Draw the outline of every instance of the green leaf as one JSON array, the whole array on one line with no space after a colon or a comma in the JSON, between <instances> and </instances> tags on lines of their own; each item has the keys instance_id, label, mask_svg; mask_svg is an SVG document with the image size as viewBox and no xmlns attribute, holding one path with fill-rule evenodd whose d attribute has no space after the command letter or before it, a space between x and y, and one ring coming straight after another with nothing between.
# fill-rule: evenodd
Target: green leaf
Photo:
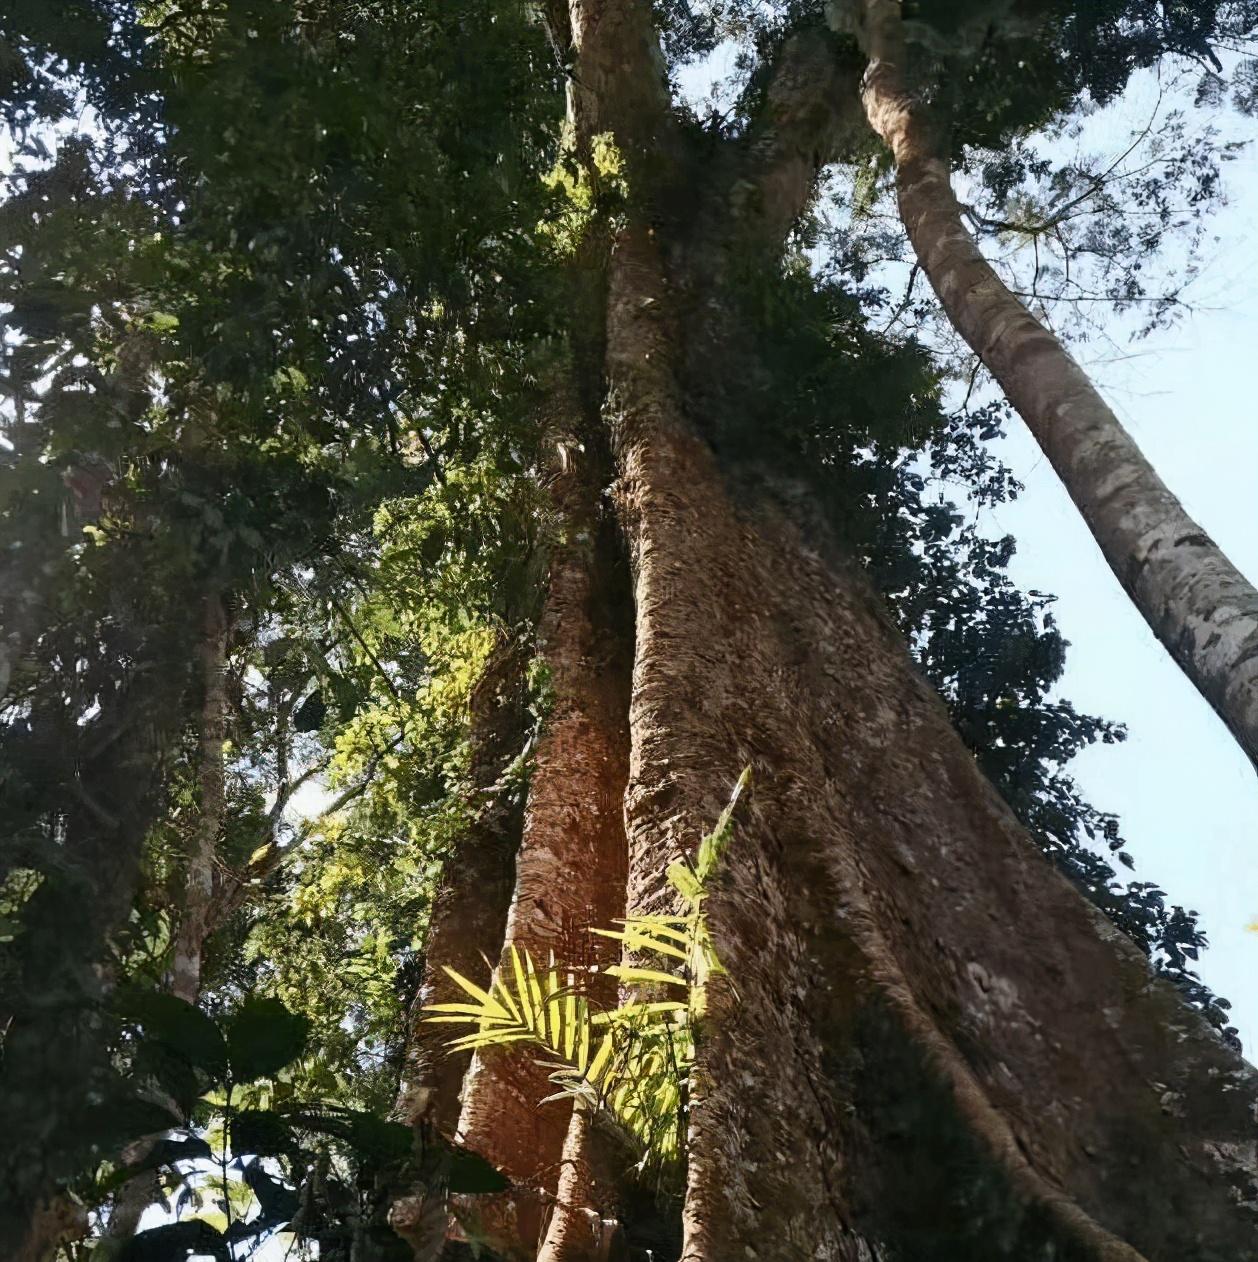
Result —
<instances>
[{"instance_id":1,"label":"green leaf","mask_svg":"<svg viewBox=\"0 0 1258 1262\"><path fill-rule=\"evenodd\" d=\"M230 1262L230 1255L224 1235L210 1224L200 1219L191 1219L142 1231L123 1244L120 1251L115 1255L114 1262L179 1262L191 1255L212 1257L222 1262Z\"/></svg>"},{"instance_id":2,"label":"green leaf","mask_svg":"<svg viewBox=\"0 0 1258 1262\"><path fill-rule=\"evenodd\" d=\"M451 1153L448 1174L448 1189L453 1194L483 1194L501 1192L511 1186L506 1176L478 1154L468 1149L459 1148Z\"/></svg>"},{"instance_id":3,"label":"green leaf","mask_svg":"<svg viewBox=\"0 0 1258 1262\"><path fill-rule=\"evenodd\" d=\"M688 985L685 979L658 970L620 965L615 965L606 970L608 974L630 984L662 984L684 986Z\"/></svg>"},{"instance_id":4,"label":"green leaf","mask_svg":"<svg viewBox=\"0 0 1258 1262\"><path fill-rule=\"evenodd\" d=\"M123 1017L138 1024L146 1038L154 1039L190 1064L203 1069L214 1079L221 1078L227 1065L227 1049L222 1032L208 1015L193 1005L168 993L132 989L119 996L116 1006Z\"/></svg>"},{"instance_id":5,"label":"green leaf","mask_svg":"<svg viewBox=\"0 0 1258 1262\"><path fill-rule=\"evenodd\" d=\"M300 1197L296 1191L287 1187L268 1173L257 1160L246 1164L242 1171L243 1180L258 1199L261 1211L260 1215L252 1222L232 1224L239 1230L232 1233L232 1237L254 1235L289 1220L299 1207Z\"/></svg>"},{"instance_id":6,"label":"green leaf","mask_svg":"<svg viewBox=\"0 0 1258 1262\"><path fill-rule=\"evenodd\" d=\"M226 1024L227 1057L233 1078L239 1084L272 1075L299 1057L304 1050L309 1032L309 1022L306 1017L293 1013L277 999L269 997L251 997L241 1005Z\"/></svg>"},{"instance_id":7,"label":"green leaf","mask_svg":"<svg viewBox=\"0 0 1258 1262\"><path fill-rule=\"evenodd\" d=\"M133 1140L163 1132L181 1125L182 1120L164 1107L152 1101L135 1096L122 1096L87 1108L77 1120L76 1129L83 1138L105 1150L117 1150Z\"/></svg>"},{"instance_id":8,"label":"green leaf","mask_svg":"<svg viewBox=\"0 0 1258 1262\"><path fill-rule=\"evenodd\" d=\"M691 903L695 902L703 895L703 886L696 874L684 860L677 860L670 865L667 871L667 878L670 884Z\"/></svg>"},{"instance_id":9,"label":"green leaf","mask_svg":"<svg viewBox=\"0 0 1258 1262\"><path fill-rule=\"evenodd\" d=\"M360 1154L366 1154L380 1161L394 1162L405 1161L413 1152L415 1140L411 1128L400 1123L391 1121L366 1112L355 1112L348 1114L350 1120L349 1141Z\"/></svg>"},{"instance_id":10,"label":"green leaf","mask_svg":"<svg viewBox=\"0 0 1258 1262\"><path fill-rule=\"evenodd\" d=\"M269 1110L242 1110L232 1117L230 1125L232 1156L277 1156L290 1152L294 1146L294 1139L287 1120L279 1114Z\"/></svg>"}]
</instances>

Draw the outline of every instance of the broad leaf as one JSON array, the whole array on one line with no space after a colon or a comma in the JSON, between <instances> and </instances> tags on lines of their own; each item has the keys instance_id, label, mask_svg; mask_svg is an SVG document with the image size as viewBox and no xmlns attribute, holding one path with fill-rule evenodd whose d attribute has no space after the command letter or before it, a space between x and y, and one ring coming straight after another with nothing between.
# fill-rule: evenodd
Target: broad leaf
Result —
<instances>
[{"instance_id":1,"label":"broad leaf","mask_svg":"<svg viewBox=\"0 0 1258 1262\"><path fill-rule=\"evenodd\" d=\"M304 1050L309 1032L309 1022L306 1017L293 1013L278 1000L270 997L253 997L245 1001L226 1023L227 1056L232 1076L237 1083L247 1082L272 1075L299 1057Z\"/></svg>"}]
</instances>

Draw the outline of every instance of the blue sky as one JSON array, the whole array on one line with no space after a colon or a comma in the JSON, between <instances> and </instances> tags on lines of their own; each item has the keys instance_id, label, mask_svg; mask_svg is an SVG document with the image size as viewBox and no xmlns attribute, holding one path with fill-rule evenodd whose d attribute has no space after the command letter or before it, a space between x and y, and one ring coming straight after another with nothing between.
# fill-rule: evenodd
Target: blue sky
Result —
<instances>
[{"instance_id":1,"label":"blue sky","mask_svg":"<svg viewBox=\"0 0 1258 1262\"><path fill-rule=\"evenodd\" d=\"M1095 804L1120 814L1141 878L1157 881L1172 900L1199 911L1213 946L1202 958L1200 973L1215 990L1233 1001L1233 1016L1251 1059L1258 1050L1258 935L1245 930L1258 915L1258 777L1221 723L1164 651L1122 591L1049 465L1023 427L1015 425L999 452L1027 486L1021 501L993 513L994 525L1019 539L1012 572L1019 584L1056 593L1058 622L1072 645L1061 690L1083 710L1126 722L1130 737L1124 745L1097 747L1080 756L1071 767ZM1203 274L1188 293L1197 308L1176 327L1124 348L1130 358L1116 359L1112 349L1089 344L1076 352L1136 441L1187 509L1249 578L1258 579L1258 157L1250 151L1228 169L1229 204L1211 224L1219 239L1207 249Z\"/></svg>"}]
</instances>

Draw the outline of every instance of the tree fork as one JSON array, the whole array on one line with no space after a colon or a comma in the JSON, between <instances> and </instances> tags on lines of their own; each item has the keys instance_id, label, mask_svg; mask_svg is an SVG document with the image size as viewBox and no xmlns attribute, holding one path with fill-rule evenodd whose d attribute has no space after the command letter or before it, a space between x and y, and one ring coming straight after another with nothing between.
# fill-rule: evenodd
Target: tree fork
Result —
<instances>
[{"instance_id":1,"label":"tree fork","mask_svg":"<svg viewBox=\"0 0 1258 1262\"><path fill-rule=\"evenodd\" d=\"M1109 565L1155 635L1233 734L1251 762L1258 768L1258 593L1166 486L1088 378L1058 340L1004 285L965 227L939 137L924 105L905 78L906 53L899 0L865 0L856 33L870 60L861 90L869 123L894 155L900 215L918 260L953 325L992 374L1039 444L1086 522Z\"/></svg>"}]
</instances>

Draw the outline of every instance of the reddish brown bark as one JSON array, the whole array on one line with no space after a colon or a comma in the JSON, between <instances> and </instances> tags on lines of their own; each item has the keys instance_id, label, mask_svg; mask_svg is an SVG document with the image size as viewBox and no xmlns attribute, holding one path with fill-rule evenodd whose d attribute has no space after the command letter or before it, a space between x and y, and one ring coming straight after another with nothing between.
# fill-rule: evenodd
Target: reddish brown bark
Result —
<instances>
[{"instance_id":1,"label":"reddish brown bark","mask_svg":"<svg viewBox=\"0 0 1258 1262\"><path fill-rule=\"evenodd\" d=\"M446 863L428 924L423 975L411 1009L405 1064L396 1113L417 1131L421 1146L453 1137L458 1125L462 1082L471 1059L469 1054L448 1051L449 1027L426 1022L424 1008L430 1004L454 1001L463 997L444 971L446 965L469 977L480 977L484 963L500 952L514 881L515 859L521 835L523 809L500 781L512 761L523 753L527 728L527 645L518 638L504 639L494 650L469 700L469 824ZM398 1197L390 1209L390 1223L421 1259L436 1257L445 1238L448 1216L442 1189L420 1186Z\"/></svg>"},{"instance_id":2,"label":"reddish brown bark","mask_svg":"<svg viewBox=\"0 0 1258 1262\"><path fill-rule=\"evenodd\" d=\"M553 550L538 643L553 700L535 751L504 946L527 950L540 965L551 956L568 966L607 965L615 958L608 941L589 933L624 914L626 847L621 811L627 766L626 712L629 662L615 577L621 568L599 517L596 468L571 433L559 434L560 468L552 488L562 533ZM533 1258L539 1245L544 1197L555 1194L570 1111L560 1103L538 1106L554 1089L535 1050L496 1049L475 1057L465 1079L459 1138L512 1176L516 1189L493 1203L481 1196L460 1209L470 1228L508 1256ZM614 985L599 976L585 983L595 1003L614 1004Z\"/></svg>"},{"instance_id":3,"label":"reddish brown bark","mask_svg":"<svg viewBox=\"0 0 1258 1262\"><path fill-rule=\"evenodd\" d=\"M757 769L753 803L741 821L709 915L738 996L717 995L702 1052L691 1125L685 1259L702 1262L745 1256L863 1258L885 1240L916 1256L1214 1259L1258 1257L1258 1174L1251 1135L1258 1090L1253 1073L1149 971L1143 956L1052 870L979 772L864 581L833 553L818 522L801 523L743 487L736 498L682 412L664 274L645 233L625 234L613 265L607 348L623 517L634 555L637 637L628 812L631 908L656 905L667 858L691 847L711 824L742 765Z\"/></svg>"},{"instance_id":4,"label":"reddish brown bark","mask_svg":"<svg viewBox=\"0 0 1258 1262\"><path fill-rule=\"evenodd\" d=\"M610 132L627 163L630 191L608 261L605 343L606 419L616 461L616 503L632 566L635 640L631 697L608 685L616 637L600 637L596 577L610 562L591 545L599 481L574 460L557 487L569 531L554 556L542 641L557 700L537 756L507 940L571 960L570 935L616 915L612 855L623 847L615 796L623 779L623 719L629 712L628 891L631 910L660 910L671 900L664 872L713 825L744 765L756 776L707 908L733 986L714 986L693 1086L684 1254L686 1262L813 1258L852 1262L883 1258L1242 1262L1258 1260L1258 1160L1253 1143L1256 1077L1149 969L1142 955L1053 870L980 773L865 581L794 497L732 482L700 435L705 399L730 397L710 384L726 372L723 297L661 245L648 204L673 155L647 4L632 0L583 0L570 10L576 138ZM546 1248L560 1260L591 1247L583 1122L567 1131L569 1164L560 1161L567 1111L536 1108L549 1086L537 1068L503 1056L479 1062L466 1087L464 1133L520 1185L563 1195ZM510 1256L533 1258L537 1236L498 1207L489 1236ZM781 175L799 199L808 194L796 145L783 146ZM766 222L785 223L790 197L761 199Z\"/></svg>"},{"instance_id":5,"label":"reddish brown bark","mask_svg":"<svg viewBox=\"0 0 1258 1262\"><path fill-rule=\"evenodd\" d=\"M616 1202L616 1191L605 1160L601 1161L592 1108L584 1102L577 1102L572 1109L561 1157L560 1170L542 1242L537 1254L537 1262L617 1262L626 1256L622 1227L614 1218L606 1216L606 1208Z\"/></svg>"}]
</instances>

